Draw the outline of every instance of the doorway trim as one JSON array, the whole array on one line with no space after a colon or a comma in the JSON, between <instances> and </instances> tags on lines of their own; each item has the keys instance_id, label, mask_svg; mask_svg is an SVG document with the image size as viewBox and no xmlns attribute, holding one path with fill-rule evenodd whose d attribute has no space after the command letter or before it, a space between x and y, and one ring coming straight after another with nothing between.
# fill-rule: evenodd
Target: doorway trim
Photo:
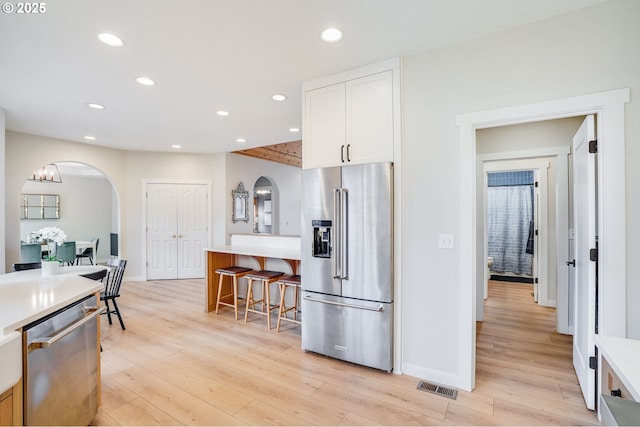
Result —
<instances>
[{"instance_id":1,"label":"doorway trim","mask_svg":"<svg viewBox=\"0 0 640 427\"><path fill-rule=\"evenodd\" d=\"M460 387L471 392L475 386L476 344L476 223L477 219L476 178L476 130L480 129L586 115L596 113L599 143L598 166L600 179L598 183L598 210L599 243L601 250L599 256L599 317L600 333L613 336L626 337L626 245L619 244L626 241L625 210L625 149L624 104L630 100L630 89L617 90L460 115L455 118L459 129L460 159L459 266L460 316L459 347Z\"/></svg>"}]
</instances>

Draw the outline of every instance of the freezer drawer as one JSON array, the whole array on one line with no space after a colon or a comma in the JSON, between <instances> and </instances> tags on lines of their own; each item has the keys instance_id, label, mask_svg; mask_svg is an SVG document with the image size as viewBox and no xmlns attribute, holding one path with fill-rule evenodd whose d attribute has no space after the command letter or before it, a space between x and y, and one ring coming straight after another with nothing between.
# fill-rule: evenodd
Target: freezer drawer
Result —
<instances>
[{"instance_id":1,"label":"freezer drawer","mask_svg":"<svg viewBox=\"0 0 640 427\"><path fill-rule=\"evenodd\" d=\"M393 324L393 303L384 303L352 299L329 295L303 291L302 296L302 308L305 318L302 323L302 349L311 351L339 359L391 372L393 364L392 358L393 346L392 340Z\"/></svg>"}]
</instances>

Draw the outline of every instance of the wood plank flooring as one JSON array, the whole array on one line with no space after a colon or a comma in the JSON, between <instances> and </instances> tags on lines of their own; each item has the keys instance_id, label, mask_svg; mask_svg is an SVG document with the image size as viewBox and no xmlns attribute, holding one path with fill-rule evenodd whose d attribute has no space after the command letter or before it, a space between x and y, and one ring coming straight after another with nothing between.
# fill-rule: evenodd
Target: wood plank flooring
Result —
<instances>
[{"instance_id":1,"label":"wood plank flooring","mask_svg":"<svg viewBox=\"0 0 640 427\"><path fill-rule=\"evenodd\" d=\"M457 399L453 400L417 390L418 378L388 374L300 350L300 330L298 324L284 323L281 332L267 331L265 317L250 316L249 322L235 321L232 309L225 307L218 316L203 312L204 280L124 282L120 304L127 330L122 331L116 321L110 327L104 317L102 324L102 406L92 424L98 425L597 425L595 414L585 408L571 363L571 338L554 333L555 311L532 303L530 285L490 282L490 296L485 305L486 320L478 325L476 390L471 393L460 391Z\"/></svg>"}]
</instances>

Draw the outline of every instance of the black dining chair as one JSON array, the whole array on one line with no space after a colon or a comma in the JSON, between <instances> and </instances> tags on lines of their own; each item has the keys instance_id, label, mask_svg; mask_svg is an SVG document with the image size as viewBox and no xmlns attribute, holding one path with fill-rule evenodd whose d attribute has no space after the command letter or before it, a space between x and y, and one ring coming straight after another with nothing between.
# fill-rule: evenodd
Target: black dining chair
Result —
<instances>
[{"instance_id":1,"label":"black dining chair","mask_svg":"<svg viewBox=\"0 0 640 427\"><path fill-rule=\"evenodd\" d=\"M12 265L13 271L20 271L36 269L40 269L41 267L41 262L29 262L27 263L16 263Z\"/></svg>"},{"instance_id":2,"label":"black dining chair","mask_svg":"<svg viewBox=\"0 0 640 427\"><path fill-rule=\"evenodd\" d=\"M116 314L120 323L122 330L126 329L118 306L116 300L116 298L120 297L120 289L127 261L125 260L110 259L107 264L110 268L105 280L106 280L104 290L100 295L100 300L105 302L107 309L106 313L108 318L109 324L112 324L111 314ZM110 309L109 301L113 303L114 310Z\"/></svg>"},{"instance_id":3,"label":"black dining chair","mask_svg":"<svg viewBox=\"0 0 640 427\"><path fill-rule=\"evenodd\" d=\"M92 280L101 281L106 277L109 272L109 270L105 268L95 272L91 273L81 274L80 276L87 278Z\"/></svg>"},{"instance_id":4,"label":"black dining chair","mask_svg":"<svg viewBox=\"0 0 640 427\"><path fill-rule=\"evenodd\" d=\"M95 242L95 255L93 249L94 248L88 247L90 248L85 248L84 251L79 254L76 255L76 265L80 265L80 259L84 258L88 258L92 266L94 263L93 261L94 257L97 257L97 254L99 242L99 238L95 238L91 240L93 241L91 242Z\"/></svg>"}]
</instances>

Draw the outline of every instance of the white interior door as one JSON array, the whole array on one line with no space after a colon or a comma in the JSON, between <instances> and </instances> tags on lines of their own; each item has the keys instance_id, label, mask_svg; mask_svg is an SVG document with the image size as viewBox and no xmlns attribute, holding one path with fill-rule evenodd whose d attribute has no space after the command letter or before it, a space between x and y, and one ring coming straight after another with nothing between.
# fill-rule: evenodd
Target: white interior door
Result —
<instances>
[{"instance_id":1,"label":"white interior door","mask_svg":"<svg viewBox=\"0 0 640 427\"><path fill-rule=\"evenodd\" d=\"M147 191L147 280L200 278L204 277L204 256L203 249L208 245L208 186L201 184L165 184L148 183Z\"/></svg>"},{"instance_id":2,"label":"white interior door","mask_svg":"<svg viewBox=\"0 0 640 427\"><path fill-rule=\"evenodd\" d=\"M172 279L177 278L177 263L178 259L177 252L177 186L173 184L150 184L147 187L147 276L149 280Z\"/></svg>"},{"instance_id":3,"label":"white interior door","mask_svg":"<svg viewBox=\"0 0 640 427\"><path fill-rule=\"evenodd\" d=\"M208 202L208 193L206 185L179 185L177 192L177 228L178 232L177 269L177 279L204 278L204 250L208 242L207 210Z\"/></svg>"},{"instance_id":4,"label":"white interior door","mask_svg":"<svg viewBox=\"0 0 640 427\"><path fill-rule=\"evenodd\" d=\"M589 409L595 409L595 370L589 368L589 358L595 356L594 338L596 325L596 262L590 261L590 250L596 248L596 155L589 152L589 142L595 139L595 117L591 115L586 117L583 123L573 139L573 186L574 202L573 215L575 231L574 247L575 261L574 288L575 292L574 307L575 319L574 323L575 327L573 342L573 362L586 404Z\"/></svg>"}]
</instances>

